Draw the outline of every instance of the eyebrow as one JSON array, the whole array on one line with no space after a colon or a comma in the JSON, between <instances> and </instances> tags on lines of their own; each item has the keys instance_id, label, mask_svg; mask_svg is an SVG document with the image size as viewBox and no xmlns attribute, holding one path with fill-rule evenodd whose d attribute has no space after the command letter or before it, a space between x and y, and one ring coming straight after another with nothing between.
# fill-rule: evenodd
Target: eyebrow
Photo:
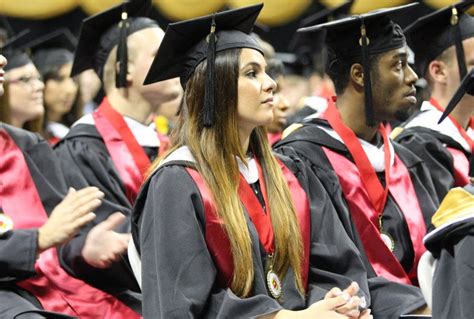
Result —
<instances>
[{"instance_id":1,"label":"eyebrow","mask_svg":"<svg viewBox=\"0 0 474 319\"><path fill-rule=\"evenodd\" d=\"M395 54L397 55L392 56L392 60L397 60L401 58L405 58L406 59L408 55L406 52L402 52L400 53Z\"/></svg>"},{"instance_id":2,"label":"eyebrow","mask_svg":"<svg viewBox=\"0 0 474 319\"><path fill-rule=\"evenodd\" d=\"M241 70L244 69L249 66L253 66L258 68L262 68L262 65L260 63L253 61L248 63L242 67L241 66Z\"/></svg>"}]
</instances>

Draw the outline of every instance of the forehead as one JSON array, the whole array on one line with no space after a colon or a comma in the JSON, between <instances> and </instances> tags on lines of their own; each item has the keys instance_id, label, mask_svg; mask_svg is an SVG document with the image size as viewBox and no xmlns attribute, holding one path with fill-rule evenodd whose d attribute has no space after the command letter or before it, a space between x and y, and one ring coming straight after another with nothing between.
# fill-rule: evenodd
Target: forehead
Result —
<instances>
[{"instance_id":1,"label":"forehead","mask_svg":"<svg viewBox=\"0 0 474 319\"><path fill-rule=\"evenodd\" d=\"M264 57L261 52L258 51L254 49L247 48L243 48L241 51L240 58L240 66L242 67L248 64L249 63L256 63L265 66L266 64Z\"/></svg>"},{"instance_id":2,"label":"forehead","mask_svg":"<svg viewBox=\"0 0 474 319\"><path fill-rule=\"evenodd\" d=\"M388 51L389 52L382 53L379 60L383 63L384 62L388 62L402 58L408 58L408 48L407 46L403 46L403 47L396 49Z\"/></svg>"},{"instance_id":3,"label":"forehead","mask_svg":"<svg viewBox=\"0 0 474 319\"><path fill-rule=\"evenodd\" d=\"M7 71L6 74L11 77L27 75L34 75L39 74L36 68L33 63L29 63L25 65L17 68L12 69Z\"/></svg>"}]
</instances>

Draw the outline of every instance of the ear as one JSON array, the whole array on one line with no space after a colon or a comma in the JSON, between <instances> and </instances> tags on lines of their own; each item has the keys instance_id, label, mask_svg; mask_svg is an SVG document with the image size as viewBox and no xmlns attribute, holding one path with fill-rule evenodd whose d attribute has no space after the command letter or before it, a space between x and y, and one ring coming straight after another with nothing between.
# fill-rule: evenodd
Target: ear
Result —
<instances>
[{"instance_id":1,"label":"ear","mask_svg":"<svg viewBox=\"0 0 474 319\"><path fill-rule=\"evenodd\" d=\"M434 60L430 62L430 63L427 71L429 75L433 80L435 82L442 84L446 84L447 82L447 64L442 61L438 60Z\"/></svg>"},{"instance_id":2,"label":"ear","mask_svg":"<svg viewBox=\"0 0 474 319\"><path fill-rule=\"evenodd\" d=\"M129 60L128 59L127 70L126 78L127 82L127 87L129 87L131 86L133 82L133 78L132 78L130 70L134 68L133 62L132 62ZM119 64L121 64L117 61L115 64L115 72L118 73L119 71Z\"/></svg>"},{"instance_id":3,"label":"ear","mask_svg":"<svg viewBox=\"0 0 474 319\"><path fill-rule=\"evenodd\" d=\"M363 88L364 86L364 74L362 65L358 63L355 63L351 66L350 71L350 79L353 84L354 85L359 89Z\"/></svg>"}]
</instances>

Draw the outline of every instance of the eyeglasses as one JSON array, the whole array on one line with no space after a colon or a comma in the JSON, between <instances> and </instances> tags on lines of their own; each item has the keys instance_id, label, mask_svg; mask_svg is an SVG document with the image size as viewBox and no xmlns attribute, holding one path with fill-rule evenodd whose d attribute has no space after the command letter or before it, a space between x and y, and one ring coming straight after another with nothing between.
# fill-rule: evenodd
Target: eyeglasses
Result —
<instances>
[{"instance_id":1,"label":"eyeglasses","mask_svg":"<svg viewBox=\"0 0 474 319\"><path fill-rule=\"evenodd\" d=\"M10 84L14 84L29 85L36 81L37 82L43 82L43 80L41 76L40 75L37 75L33 76L23 76L16 79L7 79L8 83Z\"/></svg>"}]
</instances>

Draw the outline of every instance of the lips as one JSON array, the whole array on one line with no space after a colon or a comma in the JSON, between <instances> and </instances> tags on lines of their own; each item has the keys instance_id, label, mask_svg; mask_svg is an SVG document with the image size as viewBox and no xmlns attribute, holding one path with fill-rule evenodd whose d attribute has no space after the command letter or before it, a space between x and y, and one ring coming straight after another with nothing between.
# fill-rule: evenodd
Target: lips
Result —
<instances>
[{"instance_id":1,"label":"lips","mask_svg":"<svg viewBox=\"0 0 474 319\"><path fill-rule=\"evenodd\" d=\"M268 98L262 102L262 104L269 103L273 103L273 97L270 97Z\"/></svg>"}]
</instances>

